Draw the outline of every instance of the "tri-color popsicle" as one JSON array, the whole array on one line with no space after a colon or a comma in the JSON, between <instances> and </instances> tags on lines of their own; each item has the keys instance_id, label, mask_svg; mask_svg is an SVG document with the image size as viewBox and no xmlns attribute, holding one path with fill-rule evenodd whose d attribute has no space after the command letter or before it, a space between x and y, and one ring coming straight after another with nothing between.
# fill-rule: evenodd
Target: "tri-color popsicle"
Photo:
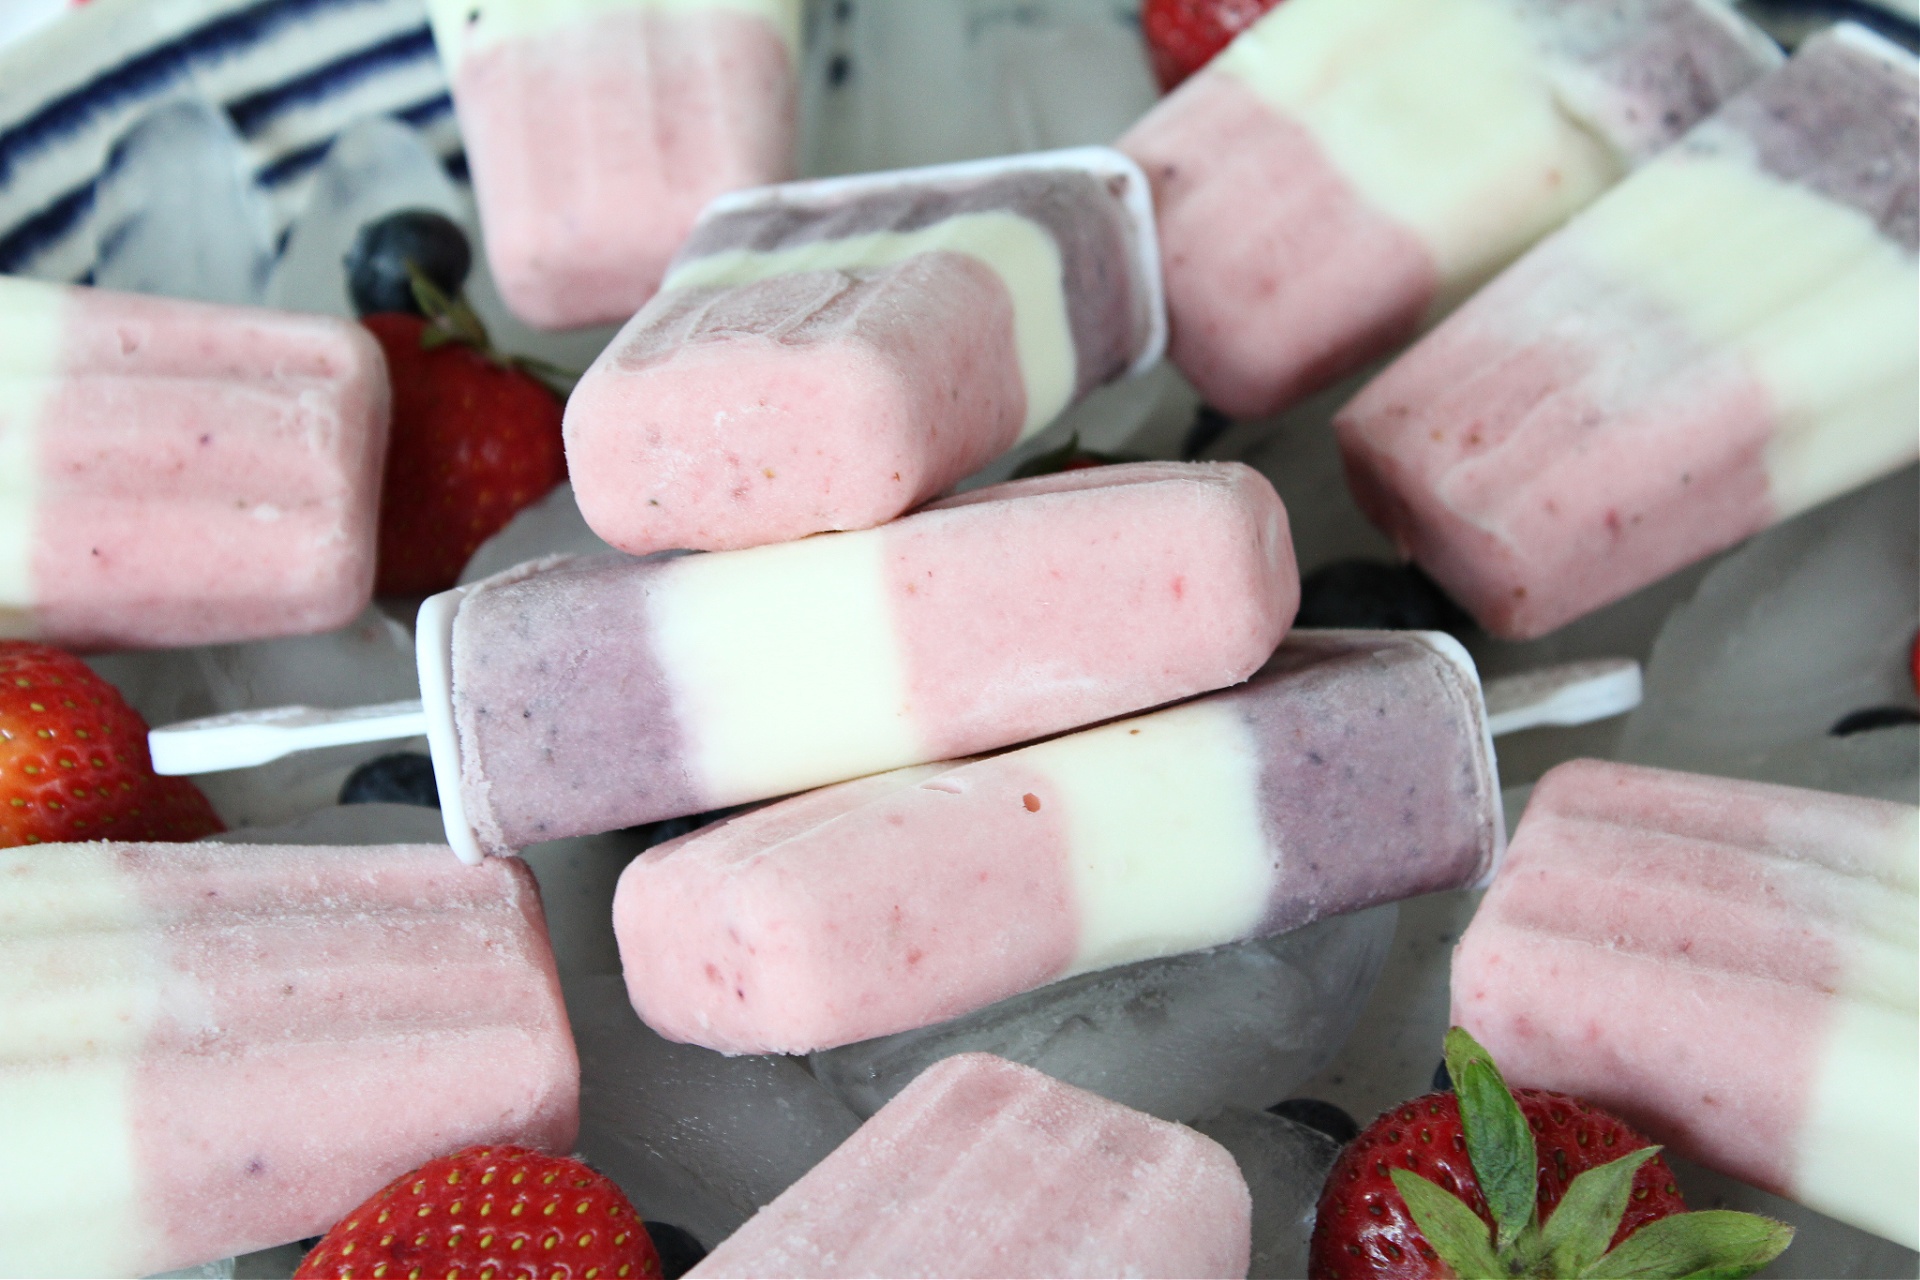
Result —
<instances>
[{"instance_id":1,"label":"tri-color popsicle","mask_svg":"<svg viewBox=\"0 0 1920 1280\"><path fill-rule=\"evenodd\" d=\"M1527 255L1367 387L1337 418L1348 474L1363 509L1493 633L1518 639L1540 635L1788 517L1920 458L1920 80L1911 54L1854 26L1822 35Z\"/></svg>"},{"instance_id":2,"label":"tri-color popsicle","mask_svg":"<svg viewBox=\"0 0 1920 1280\"><path fill-rule=\"evenodd\" d=\"M155 647L229 642L328 630L350 621L370 600L390 393L378 345L360 327L330 318L198 303L0 277L0 635L36 638L75 649Z\"/></svg>"},{"instance_id":3,"label":"tri-color popsicle","mask_svg":"<svg viewBox=\"0 0 1920 1280\"><path fill-rule=\"evenodd\" d=\"M752 811L650 850L624 872L615 898L615 924L630 994L643 1019L664 1035L728 1052L808 1052L942 1021L1071 974L1281 931L1333 914L1475 882L1488 875L1504 839L1499 791L1478 680L1467 653L1446 635L1412 632L1296 632L1247 686L977 761L953 761L864 778Z\"/></svg>"},{"instance_id":4,"label":"tri-color popsicle","mask_svg":"<svg viewBox=\"0 0 1920 1280\"><path fill-rule=\"evenodd\" d=\"M1513 1083L1568 1091L1617 1112L1656 1140L1695 1160L1913 1248L1920 1245L1920 903L1920 811L1909 805L1597 761L1576 761L1549 772L1535 788L1504 865L1456 950L1452 972L1453 1018L1486 1045Z\"/></svg>"},{"instance_id":5,"label":"tri-color popsicle","mask_svg":"<svg viewBox=\"0 0 1920 1280\"><path fill-rule=\"evenodd\" d=\"M1049 423L1067 406L1108 381L1157 361L1164 331L1150 206L1144 178L1128 158L1106 148L1083 149L788 185L722 198L703 215L656 296L595 361L568 402L565 431L570 471L582 513L597 534L623 551L738 548L878 524L935 495Z\"/></svg>"},{"instance_id":6,"label":"tri-color popsicle","mask_svg":"<svg viewBox=\"0 0 1920 1280\"><path fill-rule=\"evenodd\" d=\"M1389 352L1779 59L1772 41L1716 0L1285 0L1140 121L1117 144L1140 162L1154 185L1172 326L1171 357L1209 402L1235 417L1265 416Z\"/></svg>"},{"instance_id":7,"label":"tri-color popsicle","mask_svg":"<svg viewBox=\"0 0 1920 1280\"><path fill-rule=\"evenodd\" d=\"M800 0L426 0L435 39L450 82L479 205L489 264L504 301L526 323L550 330L626 321L648 300L705 202L722 192L782 180L794 171Z\"/></svg>"},{"instance_id":8,"label":"tri-color popsicle","mask_svg":"<svg viewBox=\"0 0 1920 1280\"><path fill-rule=\"evenodd\" d=\"M15 1276L147 1275L318 1235L389 1180L431 1158L472 1143L518 1142L564 1153L575 1138L579 1073L536 888L524 863L496 861L464 868L441 846L325 847L87 843L0 850L0 1274Z\"/></svg>"}]
</instances>

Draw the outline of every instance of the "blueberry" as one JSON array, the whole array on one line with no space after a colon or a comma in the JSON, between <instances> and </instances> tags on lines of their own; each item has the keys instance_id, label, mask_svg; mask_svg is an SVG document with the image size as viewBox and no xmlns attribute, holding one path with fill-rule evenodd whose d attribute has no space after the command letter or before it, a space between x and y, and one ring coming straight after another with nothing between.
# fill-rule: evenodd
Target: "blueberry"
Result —
<instances>
[{"instance_id":1,"label":"blueberry","mask_svg":"<svg viewBox=\"0 0 1920 1280\"><path fill-rule=\"evenodd\" d=\"M643 1223L660 1257L664 1280L677 1280L706 1256L708 1252L693 1235L678 1226L649 1220Z\"/></svg>"},{"instance_id":2,"label":"blueberry","mask_svg":"<svg viewBox=\"0 0 1920 1280\"><path fill-rule=\"evenodd\" d=\"M1352 1141L1360 1131L1356 1122L1346 1111L1334 1104L1313 1098L1292 1098L1267 1108L1270 1113L1322 1132L1342 1145Z\"/></svg>"},{"instance_id":3,"label":"blueberry","mask_svg":"<svg viewBox=\"0 0 1920 1280\"><path fill-rule=\"evenodd\" d=\"M1210 406L1202 404L1196 412L1194 420L1183 443L1180 456L1184 460L1197 460L1210 447L1217 442L1231 424L1231 420L1222 412Z\"/></svg>"},{"instance_id":4,"label":"blueberry","mask_svg":"<svg viewBox=\"0 0 1920 1280\"><path fill-rule=\"evenodd\" d=\"M386 311L421 314L405 264L411 260L450 299L458 293L472 266L472 253L467 238L458 225L443 215L429 210L403 210L361 227L344 261L352 303L360 316Z\"/></svg>"},{"instance_id":5,"label":"blueberry","mask_svg":"<svg viewBox=\"0 0 1920 1280\"><path fill-rule=\"evenodd\" d=\"M1349 560L1326 565L1306 576L1302 584L1300 608L1294 625L1302 627L1435 630L1461 635L1471 630L1472 620L1416 566Z\"/></svg>"},{"instance_id":6,"label":"blueberry","mask_svg":"<svg viewBox=\"0 0 1920 1280\"><path fill-rule=\"evenodd\" d=\"M1443 1058L1436 1066L1431 1079L1431 1092L1451 1092L1453 1088L1452 1080L1446 1063Z\"/></svg>"},{"instance_id":7,"label":"blueberry","mask_svg":"<svg viewBox=\"0 0 1920 1280\"><path fill-rule=\"evenodd\" d=\"M438 808L440 802L431 760L427 755L415 752L403 752L380 756L357 767L346 779L339 796L339 804L376 803L396 803Z\"/></svg>"},{"instance_id":8,"label":"blueberry","mask_svg":"<svg viewBox=\"0 0 1920 1280\"><path fill-rule=\"evenodd\" d=\"M1842 717L1828 731L1831 736L1840 737L1902 725L1920 723L1920 713L1910 708L1894 706L1880 706L1853 711Z\"/></svg>"}]
</instances>

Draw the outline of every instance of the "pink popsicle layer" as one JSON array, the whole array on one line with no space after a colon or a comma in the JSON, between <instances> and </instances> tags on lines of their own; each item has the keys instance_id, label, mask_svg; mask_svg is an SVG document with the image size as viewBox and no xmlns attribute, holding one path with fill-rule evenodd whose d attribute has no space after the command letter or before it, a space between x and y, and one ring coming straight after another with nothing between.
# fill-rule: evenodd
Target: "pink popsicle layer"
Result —
<instances>
[{"instance_id":1,"label":"pink popsicle layer","mask_svg":"<svg viewBox=\"0 0 1920 1280\"><path fill-rule=\"evenodd\" d=\"M453 92L472 167L492 271L508 306L528 324L553 329L626 321L650 297L703 205L719 193L787 178L794 165L796 76L786 39L769 21L725 6L644 6L615 8L535 34L504 39L459 60Z\"/></svg>"},{"instance_id":2,"label":"pink popsicle layer","mask_svg":"<svg viewBox=\"0 0 1920 1280\"><path fill-rule=\"evenodd\" d=\"M31 306L46 313L54 333L47 368L19 368L25 351L0 352L0 451L26 450L26 468L0 482L1 527L17 521L28 539L25 566L0 564L0 580L24 579L25 601L0 600L0 633L26 634L80 650L220 643L327 630L350 621L370 599L388 410L387 375L377 346L361 327L327 318L8 281L0 306ZM0 560L14 554L0 526Z\"/></svg>"},{"instance_id":3,"label":"pink popsicle layer","mask_svg":"<svg viewBox=\"0 0 1920 1280\"><path fill-rule=\"evenodd\" d=\"M503 852L538 841L723 807L919 762L996 748L1245 680L1271 654L1295 612L1299 588L1284 511L1267 480L1240 464L1133 464L1020 481L975 491L874 530L823 536L785 545L652 561L598 558L522 567L471 589L454 623L454 696L467 810L484 845Z\"/></svg>"},{"instance_id":4,"label":"pink popsicle layer","mask_svg":"<svg viewBox=\"0 0 1920 1280\"><path fill-rule=\"evenodd\" d=\"M1915 1048L1916 814L1913 806L1596 761L1576 761L1553 770L1537 785L1503 867L1454 953L1452 1018L1481 1039L1514 1083L1563 1090L1607 1107L1690 1158L1909 1243L1914 1235L1916 1136L1912 1119L1920 1077ZM1880 1191L1852 1196L1824 1180L1840 1165ZM1878 1022L1893 1030L1889 1037L1857 1035ZM1883 1111L1875 1102L1883 1091L1903 1102Z\"/></svg>"},{"instance_id":5,"label":"pink popsicle layer","mask_svg":"<svg viewBox=\"0 0 1920 1280\"><path fill-rule=\"evenodd\" d=\"M781 276L744 286L676 290L637 318L599 358L567 405L567 454L581 511L596 534L634 554L676 547L732 550L823 531L872 527L927 499L1014 445L1028 408L1015 342L1012 298L994 270L964 253L922 253L898 264L850 274L819 272Z\"/></svg>"},{"instance_id":6,"label":"pink popsicle layer","mask_svg":"<svg viewBox=\"0 0 1920 1280\"><path fill-rule=\"evenodd\" d=\"M688 1272L690 1276L924 1276L1009 1277L1156 1276L1231 1277L1246 1275L1251 1247L1251 1201L1245 1179L1227 1151L1198 1133L1117 1104L991 1055L966 1053L931 1066L836 1150Z\"/></svg>"},{"instance_id":7,"label":"pink popsicle layer","mask_svg":"<svg viewBox=\"0 0 1920 1280\"><path fill-rule=\"evenodd\" d=\"M7 1099L64 1099L89 1113L39 1117L57 1149L40 1151L29 1134L0 1144L0 1272L7 1274L148 1274L320 1234L382 1184L428 1159L474 1143L517 1142L565 1152L576 1134L578 1070L536 888L524 865L502 861L464 868L441 846L82 845L0 852L0 884L19 911L0 910L0 953L13 977L0 1042L24 1035L0 1061L0 1131L9 1127ZM71 1201L23 1190L15 1176L73 1188ZM97 1219L101 1230L75 1233L75 1224Z\"/></svg>"}]
</instances>

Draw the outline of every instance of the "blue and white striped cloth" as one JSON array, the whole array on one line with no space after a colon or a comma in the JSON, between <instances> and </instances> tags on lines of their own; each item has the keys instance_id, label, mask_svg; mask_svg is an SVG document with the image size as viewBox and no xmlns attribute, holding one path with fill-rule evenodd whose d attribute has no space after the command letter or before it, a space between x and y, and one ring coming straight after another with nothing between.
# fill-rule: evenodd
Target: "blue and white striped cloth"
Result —
<instances>
[{"instance_id":1,"label":"blue and white striped cloth","mask_svg":"<svg viewBox=\"0 0 1920 1280\"><path fill-rule=\"evenodd\" d=\"M465 181L466 167L445 79L420 0L96 0L0 50L0 273L84 282L94 262L94 187L116 139L154 105L195 95L226 110L249 154L254 181L268 200L277 233L283 231L304 202L307 186L335 136L355 119L386 113L414 125L457 180Z\"/></svg>"}]
</instances>

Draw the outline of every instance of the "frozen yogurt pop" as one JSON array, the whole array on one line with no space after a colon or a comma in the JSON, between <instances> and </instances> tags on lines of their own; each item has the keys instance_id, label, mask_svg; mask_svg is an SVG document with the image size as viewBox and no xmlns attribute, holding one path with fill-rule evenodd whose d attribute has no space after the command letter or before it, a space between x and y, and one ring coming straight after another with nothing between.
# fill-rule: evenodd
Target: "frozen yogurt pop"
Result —
<instances>
[{"instance_id":1,"label":"frozen yogurt pop","mask_svg":"<svg viewBox=\"0 0 1920 1280\"><path fill-rule=\"evenodd\" d=\"M566 1152L577 1128L578 1069L534 880L519 862L462 867L439 846L323 847L99 843L0 850L0 1274L11 1276L145 1275L317 1235L389 1180L433 1157L472 1143L516 1142Z\"/></svg>"},{"instance_id":2,"label":"frozen yogurt pop","mask_svg":"<svg viewBox=\"0 0 1920 1280\"><path fill-rule=\"evenodd\" d=\"M977 761L951 761L860 779L751 811L650 850L622 874L613 913L630 995L642 1018L663 1035L731 1053L806 1052L933 1024L1072 974L1283 931L1332 914L1476 882L1490 871L1503 839L1499 791L1477 676L1464 650L1444 634L1411 632L1295 632L1256 679L1239 688Z\"/></svg>"},{"instance_id":3,"label":"frozen yogurt pop","mask_svg":"<svg viewBox=\"0 0 1920 1280\"><path fill-rule=\"evenodd\" d=\"M703 205L722 192L781 180L794 170L800 0L427 0L435 40L448 74L476 191L491 272L508 307L528 325L557 329L625 321L649 298Z\"/></svg>"},{"instance_id":4,"label":"frozen yogurt pop","mask_svg":"<svg viewBox=\"0 0 1920 1280\"><path fill-rule=\"evenodd\" d=\"M1394 348L1780 58L1772 41L1714 0L1285 0L1140 121L1117 145L1138 160L1153 183L1163 249L1174 361L1209 402L1235 417L1275 412Z\"/></svg>"},{"instance_id":5,"label":"frozen yogurt pop","mask_svg":"<svg viewBox=\"0 0 1920 1280\"><path fill-rule=\"evenodd\" d=\"M328 630L350 621L370 599L388 409L387 374L378 347L359 326L328 318L166 299L0 277L0 636L30 637L77 649L185 646Z\"/></svg>"},{"instance_id":6,"label":"frozen yogurt pop","mask_svg":"<svg viewBox=\"0 0 1920 1280\"><path fill-rule=\"evenodd\" d=\"M1144 178L1128 158L1106 148L1085 148L916 170L789 184L722 198L709 207L654 298L603 351L570 397L564 425L569 467L582 514L598 536L632 554L672 548L733 549L882 523L943 490L1052 421L1062 410L1104 383L1157 362L1164 331L1151 208Z\"/></svg>"},{"instance_id":7,"label":"frozen yogurt pop","mask_svg":"<svg viewBox=\"0 0 1920 1280\"><path fill-rule=\"evenodd\" d=\"M286 708L155 730L150 738L158 771L185 774L270 760L289 747L232 756L211 751L310 730L346 736L305 738L300 746L428 732L449 840L465 857L510 853L529 844L719 808L912 764L1001 747L1243 681L1268 658L1293 619L1299 587L1284 510L1268 481L1243 464L1143 463L1063 473L971 491L881 528L740 551L639 560L613 554L536 562L427 601L417 631L425 704L329 714Z\"/></svg>"},{"instance_id":8,"label":"frozen yogurt pop","mask_svg":"<svg viewBox=\"0 0 1920 1280\"><path fill-rule=\"evenodd\" d=\"M962 1276L967 1277L1245 1276L1249 1265L1252 1208L1247 1183L1231 1154L1210 1139L989 1054L951 1057L928 1069L815 1168L758 1213L688 1273L690 1277Z\"/></svg>"},{"instance_id":9,"label":"frozen yogurt pop","mask_svg":"<svg viewBox=\"0 0 1920 1280\"><path fill-rule=\"evenodd\" d=\"M1920 811L1909 805L1595 761L1575 761L1549 772L1532 795L1507 859L1456 950L1452 972L1453 1018L1487 1046L1513 1083L1572 1092L1616 1113L1681 1154L1912 1248L1920 1245L1920 1033L1916 1001Z\"/></svg>"},{"instance_id":10,"label":"frozen yogurt pop","mask_svg":"<svg viewBox=\"0 0 1920 1280\"><path fill-rule=\"evenodd\" d=\"M1362 508L1489 630L1514 639L1538 636L1783 519L1890 472L1920 456L1919 85L1912 56L1857 27L1841 27L1802 46L1800 52L1523 258L1369 385L1336 419L1348 474Z\"/></svg>"}]
</instances>

